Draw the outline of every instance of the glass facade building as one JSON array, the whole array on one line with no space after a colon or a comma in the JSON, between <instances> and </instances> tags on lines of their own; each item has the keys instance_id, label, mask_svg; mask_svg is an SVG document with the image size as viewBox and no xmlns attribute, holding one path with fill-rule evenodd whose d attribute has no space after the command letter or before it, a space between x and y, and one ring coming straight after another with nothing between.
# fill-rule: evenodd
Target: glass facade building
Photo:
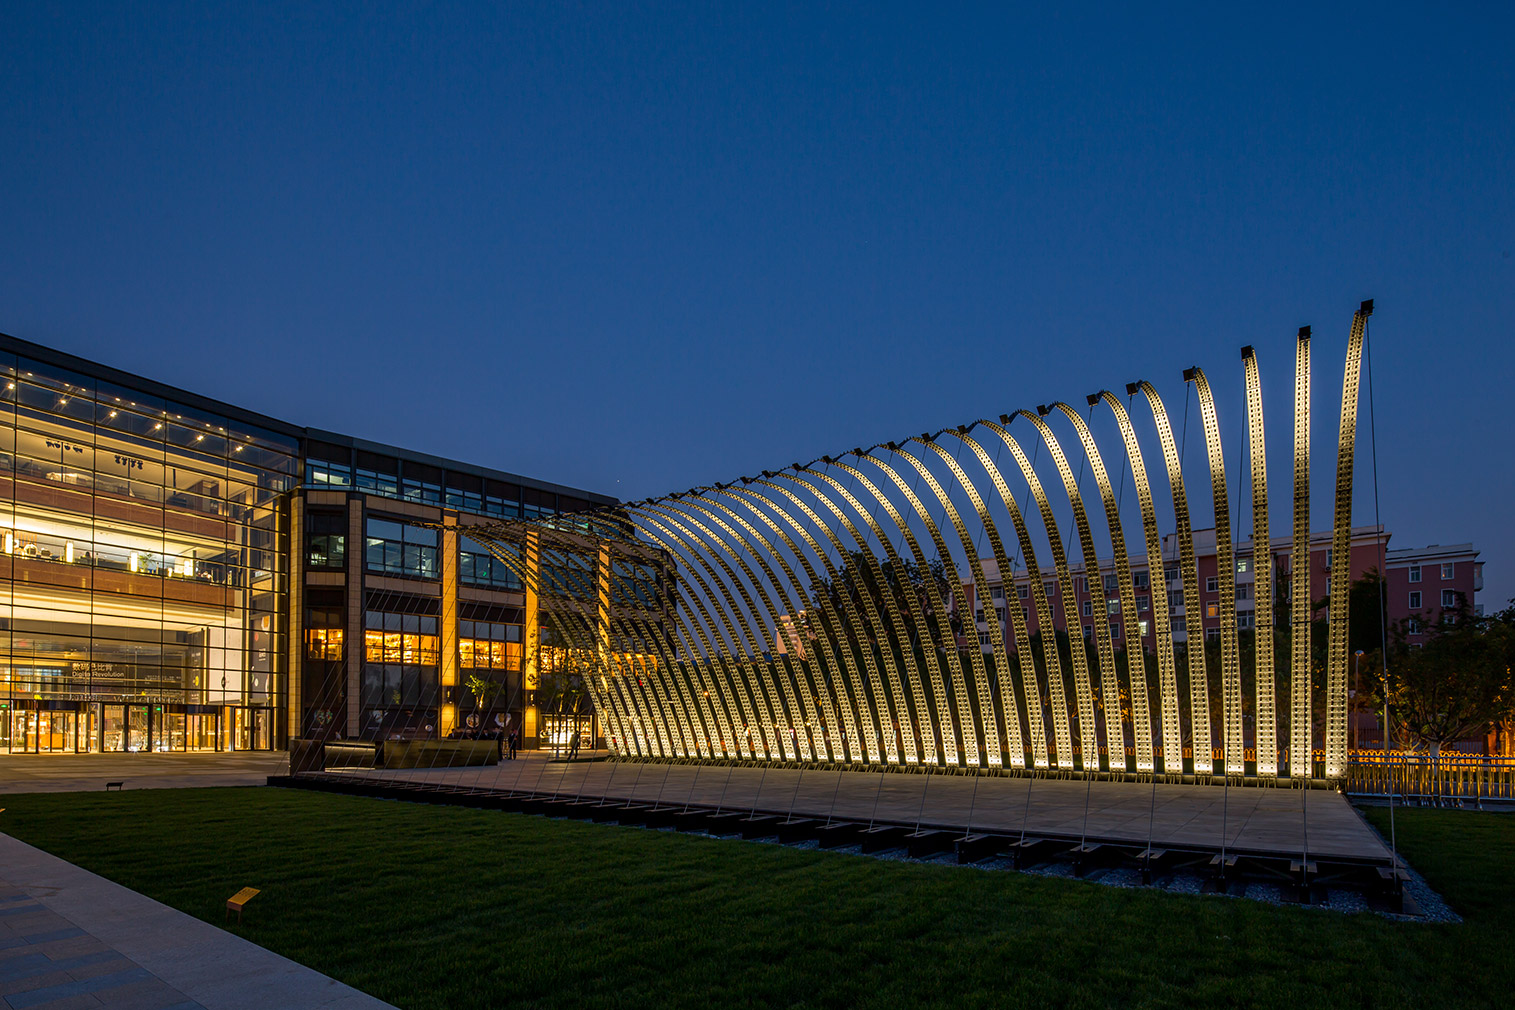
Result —
<instances>
[{"instance_id":1,"label":"glass facade building","mask_svg":"<svg viewBox=\"0 0 1515 1010\"><path fill-rule=\"evenodd\" d=\"M299 427L0 334L0 697L0 753L183 752L281 749L292 735L355 736L437 729L448 692L442 691L442 643L467 664L462 679L501 682L520 667L521 587L503 565L466 539L408 525L413 520L478 522L591 508L611 498ZM456 595L443 615L443 584L453 582Z\"/></svg>"}]
</instances>

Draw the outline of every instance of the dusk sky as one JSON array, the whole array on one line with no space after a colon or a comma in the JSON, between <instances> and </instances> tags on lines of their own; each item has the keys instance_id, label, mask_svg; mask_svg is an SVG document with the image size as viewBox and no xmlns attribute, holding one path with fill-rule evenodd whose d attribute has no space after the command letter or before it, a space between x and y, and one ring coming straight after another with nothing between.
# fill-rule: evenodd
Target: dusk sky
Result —
<instances>
[{"instance_id":1,"label":"dusk sky","mask_svg":"<svg viewBox=\"0 0 1515 1010\"><path fill-rule=\"evenodd\" d=\"M0 330L291 421L635 499L1004 412L1149 378L1180 409L1184 366L1203 365L1218 393L1229 451L1243 439L1241 344L1257 345L1268 399L1274 491L1287 488L1294 331L1310 323L1316 335L1317 526L1329 521L1330 470L1346 333L1360 299L1377 299L1371 331L1383 519L1397 547L1474 541L1486 562L1485 607L1515 596L1510 405L1515 367L1515 5L1497 4L1218 7L690 5L432 5L376 14L364 4L314 14L303 5L8 3L0 19ZM1357 523L1373 522L1370 482L1359 487ZM1370 451L1365 387L1361 455Z\"/></svg>"}]
</instances>

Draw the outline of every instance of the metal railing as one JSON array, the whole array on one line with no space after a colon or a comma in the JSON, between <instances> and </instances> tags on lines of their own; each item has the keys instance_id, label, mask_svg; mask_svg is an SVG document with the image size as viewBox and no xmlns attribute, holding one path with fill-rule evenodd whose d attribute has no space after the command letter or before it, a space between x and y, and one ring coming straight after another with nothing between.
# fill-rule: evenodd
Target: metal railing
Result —
<instances>
[{"instance_id":1,"label":"metal railing","mask_svg":"<svg viewBox=\"0 0 1515 1010\"><path fill-rule=\"evenodd\" d=\"M1390 794L1409 800L1441 802L1450 801L1515 800L1515 758L1488 757L1460 754L1434 756L1423 753L1356 751L1350 757L1346 790L1349 794L1386 796Z\"/></svg>"}]
</instances>

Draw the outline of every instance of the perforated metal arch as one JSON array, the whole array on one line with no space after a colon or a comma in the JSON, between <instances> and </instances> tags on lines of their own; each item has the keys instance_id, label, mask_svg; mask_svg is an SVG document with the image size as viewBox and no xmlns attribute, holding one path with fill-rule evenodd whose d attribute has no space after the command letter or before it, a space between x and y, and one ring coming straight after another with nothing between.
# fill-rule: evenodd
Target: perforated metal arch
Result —
<instances>
[{"instance_id":1,"label":"perforated metal arch","mask_svg":"<svg viewBox=\"0 0 1515 1010\"><path fill-rule=\"evenodd\" d=\"M1240 627L1237 562L1247 559L1248 537L1232 535L1219 391L1202 368L1186 370L1197 396L1214 517L1215 591L1202 594L1183 452L1166 406L1152 382L1133 382L1126 391L1144 400L1170 487L1170 558L1137 429L1125 402L1107 390L1089 397L1088 416L1062 402L846 452L724 483L572 516L468 526L465 532L520 576L531 621L595 658L588 688L618 758L1020 774L1055 773L1210 780L1218 751L1226 777L1313 777L1311 723L1324 725L1325 775L1339 778L1346 770L1347 587L1358 377L1370 305L1354 316L1344 371L1332 548L1330 637L1324 703L1310 692L1309 336L1302 332L1296 352L1294 508L1287 761L1281 762L1266 454L1258 353L1247 347L1240 375L1250 454L1252 627ZM567 595L543 571L567 554L575 556L591 589ZM1079 474L1088 467L1106 519L1101 537L1088 514ZM1110 468L1130 471L1136 516L1127 522ZM1246 632L1251 631L1255 692L1243 697ZM541 643L534 628L526 634L525 671L536 671ZM1115 465L1100 449L1100 426L1117 432ZM1218 663L1208 666L1203 642L1210 626L1219 637ZM1024 447L1009 431L1017 417L1036 430ZM1218 683L1219 740L1212 729L1210 676ZM652 577L657 607L635 603ZM1033 498L1041 527L1033 530L1022 513ZM1044 484L1054 470L1064 492L1055 499ZM1070 432L1083 456L1071 460L1063 448ZM1126 532L1139 526L1143 544L1128 546Z\"/></svg>"}]
</instances>

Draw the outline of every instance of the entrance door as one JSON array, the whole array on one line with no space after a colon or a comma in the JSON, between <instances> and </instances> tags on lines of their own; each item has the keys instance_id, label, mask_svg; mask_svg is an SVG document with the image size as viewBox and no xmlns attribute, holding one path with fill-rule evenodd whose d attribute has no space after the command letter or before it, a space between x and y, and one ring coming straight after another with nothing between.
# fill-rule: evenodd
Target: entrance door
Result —
<instances>
[{"instance_id":1,"label":"entrance door","mask_svg":"<svg viewBox=\"0 0 1515 1010\"><path fill-rule=\"evenodd\" d=\"M118 704L104 704L103 709L103 749L107 752L123 752L127 750L128 741L126 711L126 706Z\"/></svg>"},{"instance_id":2,"label":"entrance door","mask_svg":"<svg viewBox=\"0 0 1515 1010\"><path fill-rule=\"evenodd\" d=\"M75 713L60 711L38 711L37 715L38 723L38 751L44 753L55 753L70 752L75 749Z\"/></svg>"},{"instance_id":3,"label":"entrance door","mask_svg":"<svg viewBox=\"0 0 1515 1010\"><path fill-rule=\"evenodd\" d=\"M150 718L148 705L127 705L126 710L126 751L136 753L148 752L150 744Z\"/></svg>"}]
</instances>

